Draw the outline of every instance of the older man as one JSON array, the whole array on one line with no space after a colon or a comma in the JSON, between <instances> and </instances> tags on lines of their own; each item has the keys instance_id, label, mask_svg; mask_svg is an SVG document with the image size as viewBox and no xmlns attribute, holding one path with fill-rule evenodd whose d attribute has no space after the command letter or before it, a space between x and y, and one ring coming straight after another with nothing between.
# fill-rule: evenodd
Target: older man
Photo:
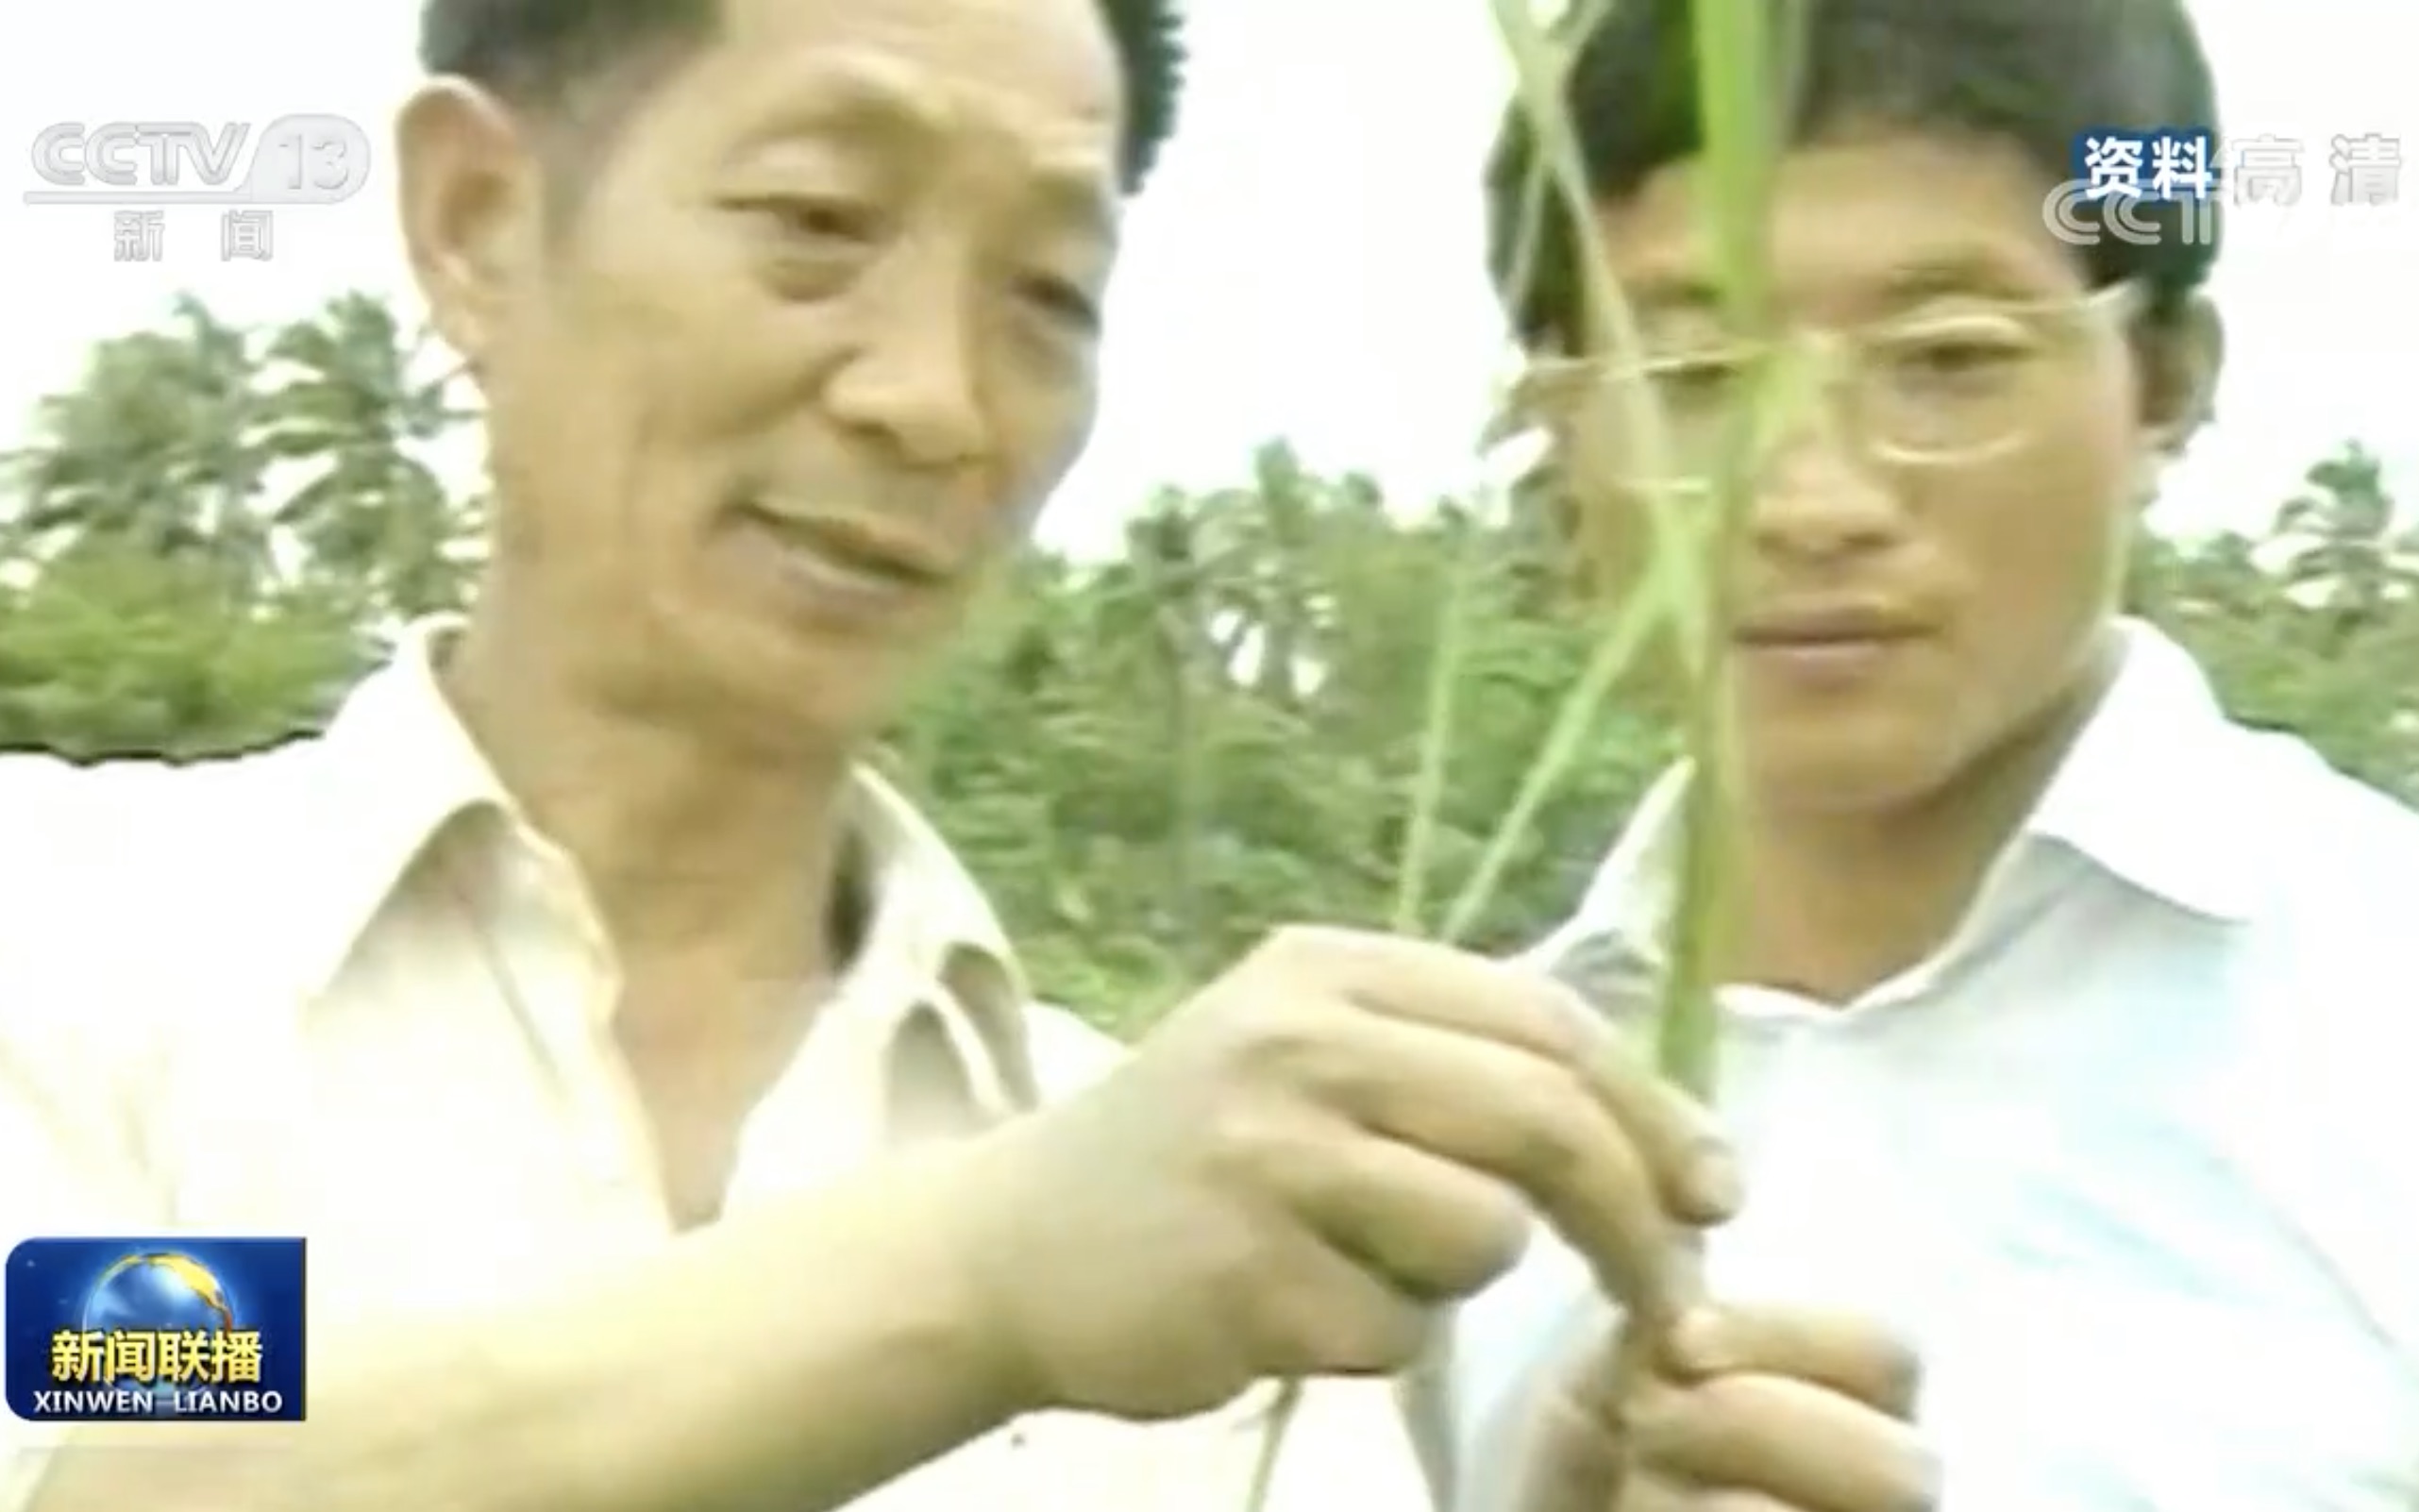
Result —
<instances>
[{"instance_id":1,"label":"older man","mask_svg":"<svg viewBox=\"0 0 2419 1512\"><path fill-rule=\"evenodd\" d=\"M857 759L1084 444L1121 208L1169 127L1173 26L1153 0L429 0L425 86L397 126L403 240L435 318L484 390L496 507L491 567L468 622L420 626L317 740L201 767L0 763L0 1235L285 1233L311 1240L309 1420L288 1430L150 1423L0 1441L0 1507L45 1512L807 1512L834 1507L1229 1512L1247 1490L1268 1380L1388 1372L1421 1347L1433 1309L1509 1266L1537 1208L1626 1296L1655 1296L1670 1225L1722 1211L1722 1155L1686 1107L1617 1065L1606 1034L1545 981L1418 943L1303 929L1284 933L1191 1000L1130 1061L1025 996L1007 943L941 840ZM1293 1512L1426 1504L1383 1385L1314 1381L1276 1488Z\"/></svg>"}]
</instances>

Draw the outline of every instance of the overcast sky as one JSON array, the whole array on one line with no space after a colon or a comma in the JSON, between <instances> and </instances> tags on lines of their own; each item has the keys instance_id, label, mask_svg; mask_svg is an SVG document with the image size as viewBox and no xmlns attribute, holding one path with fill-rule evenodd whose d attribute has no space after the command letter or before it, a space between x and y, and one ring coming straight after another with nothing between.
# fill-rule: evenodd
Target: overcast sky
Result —
<instances>
[{"instance_id":1,"label":"overcast sky","mask_svg":"<svg viewBox=\"0 0 2419 1512\"><path fill-rule=\"evenodd\" d=\"M1235 479L1260 440L1289 436L1317 466L1370 470L1400 496L1427 496L1462 486L1499 334L1481 272L1475 177L1503 83L1480 0L1204 0L1193 24L1197 59L1184 134L1137 213L1112 314L1107 404L1095 445L1044 523L1046 534L1067 546L1114 540L1119 514L1161 482L1204 487ZM2412 378L2419 333L2419 207L2340 210L2327 204L2326 142L2337 132L2419 141L2419 96L2407 78L2419 22L2406 0L2209 0L2201 8L2230 128L2310 142L2310 194L2297 210L2240 214L2217 292L2232 326L2232 353L2218 428L2171 482L2166 518L2179 528L2259 524L2320 454L2358 437L2387 456L2390 479L2419 494ZM50 122L135 119L261 122L290 111L335 111L363 122L383 151L388 115L411 83L414 7L407 0L86 0L0 8L0 134L25 145ZM25 206L15 192L0 197L13 264L0 344L0 421L13 436L37 396L72 381L91 342L159 319L180 287L239 321L290 318L351 287L411 299L391 230L391 179L382 161L369 190L342 207L277 213L274 260L222 262L214 210L172 211L161 262L116 262L108 209ZM11 190L32 183L28 156L16 156Z\"/></svg>"}]
</instances>

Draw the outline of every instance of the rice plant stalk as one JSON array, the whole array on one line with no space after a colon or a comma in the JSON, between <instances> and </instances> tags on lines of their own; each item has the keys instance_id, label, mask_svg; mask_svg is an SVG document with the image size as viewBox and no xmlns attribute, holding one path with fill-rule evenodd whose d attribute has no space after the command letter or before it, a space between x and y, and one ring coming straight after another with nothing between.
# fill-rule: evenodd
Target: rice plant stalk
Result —
<instances>
[{"instance_id":1,"label":"rice plant stalk","mask_svg":"<svg viewBox=\"0 0 2419 1512\"><path fill-rule=\"evenodd\" d=\"M1568 696L1473 874L1441 922L1440 937L1457 943L1486 914L1539 812L1592 746L1612 691L1657 640L1678 651L1687 684L1680 724L1689 771L1683 800L1681 847L1655 1038L1657 1070L1703 1100L1713 1096L1720 1023L1714 1000L1730 898L1725 869L1735 784L1725 658L1730 606L1727 571L1764 442L1800 390L1772 363L1756 371L1755 400L1723 455L1710 512L1693 490L1637 489L1617 479L1572 476L1564 480L1584 508L1647 506L1649 559ZM1702 139L1700 176L1722 291L1735 323L1756 334L1772 326L1764 239L1782 115L1766 0L1701 0L1692 8ZM1617 0L1580 0L1557 27L1540 20L1523 0L1489 0L1498 31L1515 70L1519 102L1536 143L1513 262L1515 291L1530 280L1549 192L1571 240L1587 329L1583 350L1571 355L1584 375L1602 372L1604 354L1640 351L1634 316L1595 232L1594 200L1563 97L1575 53ZM1475 568L1459 562L1432 665L1414 810L1398 882L1395 928L1416 932L1436 815L1445 786ZM1638 474L1671 479L1669 427L1642 378L1604 384ZM1299 1408L1301 1382L1285 1383L1273 1402L1243 1512L1265 1512L1285 1437Z\"/></svg>"},{"instance_id":2,"label":"rice plant stalk","mask_svg":"<svg viewBox=\"0 0 2419 1512\"><path fill-rule=\"evenodd\" d=\"M1787 104L1768 0L1704 0L1692 7L1701 135L1698 185L1729 326L1749 337L1751 401L1718 458L1706 593L1687 607L1701 626L1694 639L1705 654L1692 672L1683 717L1683 737L1693 768L1684 797L1682 852L1655 1051L1659 1070L1703 1100L1713 1095L1720 1017L1713 1002L1726 926L1734 911L1725 869L1735 801L1735 744L1728 727L1733 575L1720 568L1734 559L1768 433L1779 422L1770 412L1796 395L1769 339L1776 329L1767 244L1772 193Z\"/></svg>"}]
</instances>

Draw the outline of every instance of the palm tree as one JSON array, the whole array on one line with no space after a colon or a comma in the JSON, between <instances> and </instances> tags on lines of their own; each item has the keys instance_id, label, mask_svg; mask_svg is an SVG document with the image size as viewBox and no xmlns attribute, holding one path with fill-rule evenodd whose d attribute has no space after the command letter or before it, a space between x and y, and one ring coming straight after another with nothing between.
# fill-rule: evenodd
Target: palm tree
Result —
<instances>
[{"instance_id":1,"label":"palm tree","mask_svg":"<svg viewBox=\"0 0 2419 1512\"><path fill-rule=\"evenodd\" d=\"M30 445L8 457L14 532L21 548L45 559L109 543L180 559L211 558L227 570L230 585L258 585L266 575L267 526L256 508L270 461L260 443L265 410L253 341L189 296L178 299L169 328L113 339L96 346L78 387L40 402Z\"/></svg>"},{"instance_id":2,"label":"palm tree","mask_svg":"<svg viewBox=\"0 0 2419 1512\"><path fill-rule=\"evenodd\" d=\"M336 298L314 319L287 327L265 354L276 377L262 445L273 458L309 470L277 512L276 525L298 538L315 575L362 596L362 610L373 619L390 621L459 606L465 594L478 521L437 477L429 459L432 448L476 413L459 403L461 367L440 360L431 331L406 334L389 305L364 294Z\"/></svg>"}]
</instances>

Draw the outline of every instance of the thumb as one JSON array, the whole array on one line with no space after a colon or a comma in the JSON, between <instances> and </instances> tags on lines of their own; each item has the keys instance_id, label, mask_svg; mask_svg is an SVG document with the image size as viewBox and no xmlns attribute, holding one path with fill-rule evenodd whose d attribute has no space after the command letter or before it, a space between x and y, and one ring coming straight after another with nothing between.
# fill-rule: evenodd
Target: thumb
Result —
<instances>
[{"instance_id":1,"label":"thumb","mask_svg":"<svg viewBox=\"0 0 2419 1512\"><path fill-rule=\"evenodd\" d=\"M1554 1385L1551 1406L1596 1425L1604 1433L1617 1433L1622 1419L1623 1404L1642 1363L1638 1351L1631 1346L1628 1328L1618 1315L1590 1322L1584 1347L1571 1354Z\"/></svg>"},{"instance_id":2,"label":"thumb","mask_svg":"<svg viewBox=\"0 0 2419 1512\"><path fill-rule=\"evenodd\" d=\"M1558 1370L1539 1378L1491 1412L1465 1470L1462 1506L1472 1512L1604 1512L1615 1503L1627 1453L1619 1423L1615 1374L1618 1331L1599 1309L1577 1335L1583 1346L1565 1354Z\"/></svg>"},{"instance_id":3,"label":"thumb","mask_svg":"<svg viewBox=\"0 0 2419 1512\"><path fill-rule=\"evenodd\" d=\"M1511 1504L1518 1512L1604 1512L1616 1500L1626 1464L1626 1440L1617 1422L1564 1391L1551 1394L1530 1417L1527 1428L1529 1441L1516 1458L1518 1492Z\"/></svg>"}]
</instances>

